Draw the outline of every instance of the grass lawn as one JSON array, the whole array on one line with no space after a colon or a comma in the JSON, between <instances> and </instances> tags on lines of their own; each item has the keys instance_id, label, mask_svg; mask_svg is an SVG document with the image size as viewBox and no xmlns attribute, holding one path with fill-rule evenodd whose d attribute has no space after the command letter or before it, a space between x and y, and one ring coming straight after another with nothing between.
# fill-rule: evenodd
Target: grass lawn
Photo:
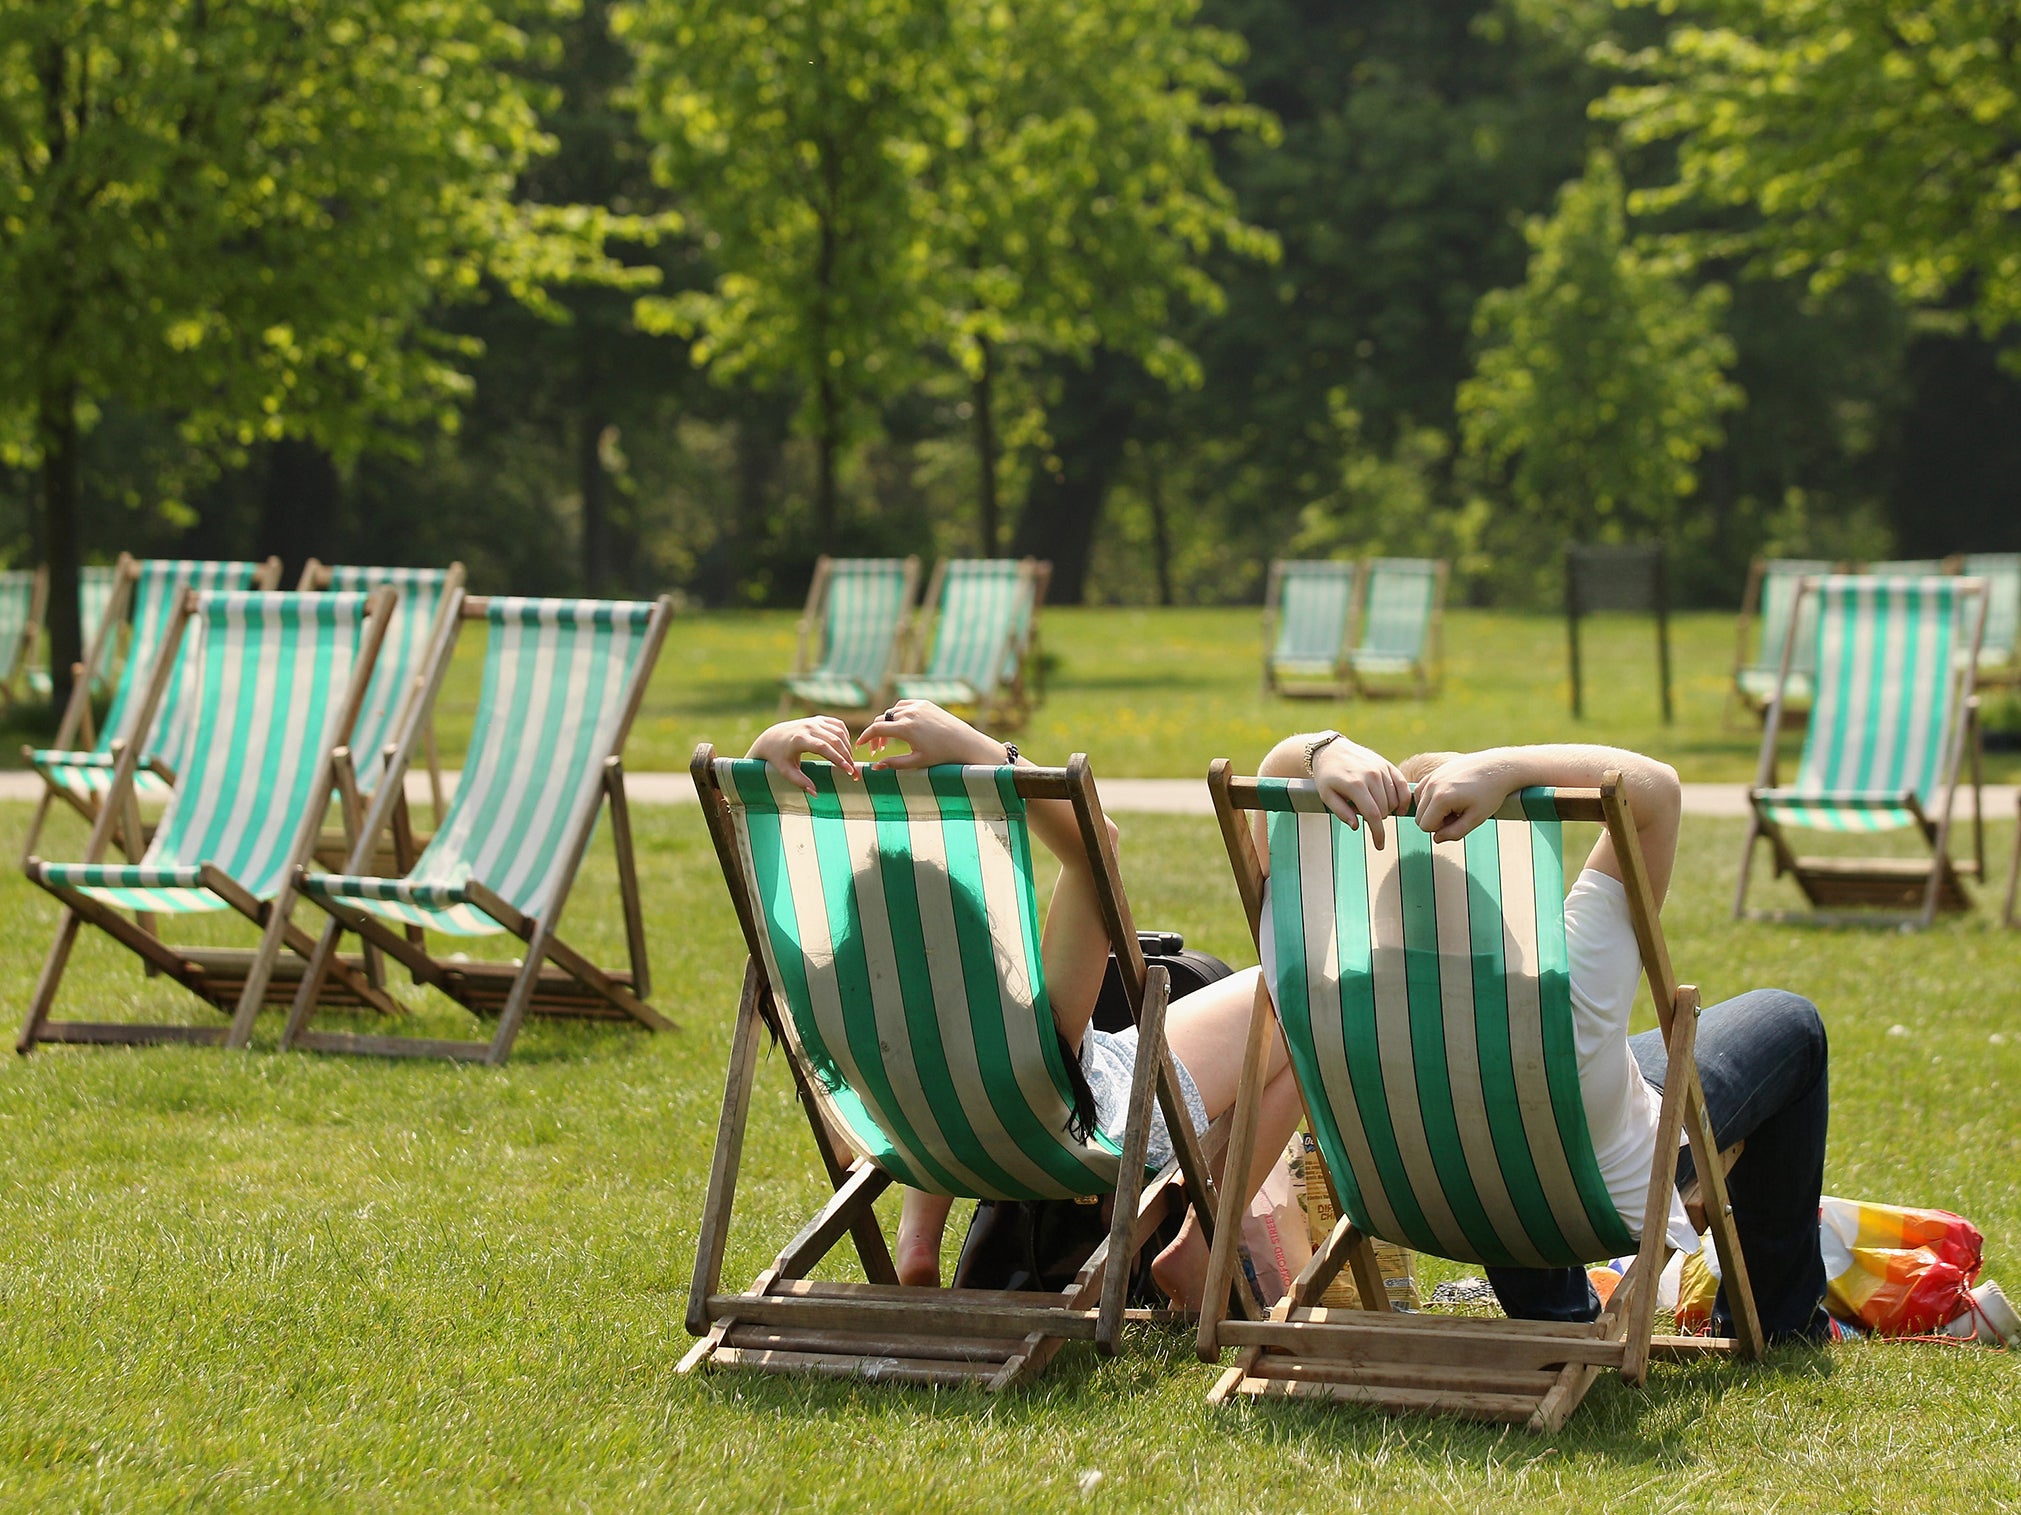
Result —
<instances>
[{"instance_id":1,"label":"grass lawn","mask_svg":"<svg viewBox=\"0 0 2021 1515\"><path fill-rule=\"evenodd\" d=\"M0 1506L12 1508L1112 1510L1973 1510L2021 1508L2021 1365L2008 1355L1896 1343L1781 1353L1758 1366L1658 1366L1641 1392L1604 1380L1560 1437L1306 1407L1206 1407L1210 1376L1184 1336L1137 1329L1112 1362L1071 1345L1036 1387L1004 1396L723 1376L678 1378L682 1315L740 965L737 932L697 815L687 807L636 812L661 1005L684 1025L674 1036L532 1024L504 1070L273 1054L270 1016L257 1051L52 1049L0 1066L0 1258L14 1303L0 1341ZM1728 922L1739 823L1692 821L1668 921L1678 968L1712 999L1768 982L1810 993L1825 1008L1834 1048L1833 1192L1960 1209L1988 1233L1988 1272L2021 1295L2021 1033L2014 998L2021 943L1980 912L1918 936ZM1032 745L1047 749L1109 709L1097 761L1109 772L1191 774L1218 750L1252 751L1289 719L1245 688L1255 637L1249 616L1049 617L1064 671ZM670 650L658 699L689 681L723 705L656 706L640 767L673 765L705 730L740 742L788 624L780 618L695 620ZM1131 818L1123 863L1139 917L1242 964L1252 958L1210 820ZM729 1279L741 1286L818 1202L823 1186L776 1054L761 1069ZM1068 683L1101 625L1187 626L1201 666L1154 732L1133 723L1164 681L1123 636L1113 685ZM59 1009L204 1019L209 1013L95 941L84 946ZM55 917L49 901L10 870L0 880L0 1005L23 1010ZM1737 777L1747 744L1718 745L1716 664L1694 653L1682 685L1701 776ZM1521 708L1516 694L1483 692L1424 710L1384 708L1388 731L1450 713L1460 743ZM606 956L621 946L602 849L570 919L575 939ZM1208 720L1223 687L1245 699L1194 732L1168 713L1190 699ZM417 1033L462 1031L456 1011L432 1003L413 1017ZM1627 740L1656 730L1643 701L1604 734ZM0 847L17 849L27 807L0 805ZM1679 641L1711 648L1713 627L1692 622ZM2003 860L2013 832L2003 818L1989 839ZM1486 617L1453 628L1462 650ZM1538 716L1508 736L1559 729Z\"/></svg>"}]
</instances>

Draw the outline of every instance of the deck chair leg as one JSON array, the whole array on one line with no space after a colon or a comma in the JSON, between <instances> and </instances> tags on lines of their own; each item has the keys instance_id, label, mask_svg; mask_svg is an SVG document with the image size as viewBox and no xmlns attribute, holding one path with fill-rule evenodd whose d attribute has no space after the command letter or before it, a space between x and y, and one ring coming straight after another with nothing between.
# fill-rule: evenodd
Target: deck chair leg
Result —
<instances>
[{"instance_id":1,"label":"deck chair leg","mask_svg":"<svg viewBox=\"0 0 2021 1515\"><path fill-rule=\"evenodd\" d=\"M45 781L45 790L38 801L25 837L20 859L23 865L35 855L40 833L45 823L53 801L53 793Z\"/></svg>"},{"instance_id":2,"label":"deck chair leg","mask_svg":"<svg viewBox=\"0 0 2021 1515\"><path fill-rule=\"evenodd\" d=\"M342 924L334 918L327 922L307 963L281 1036L279 1051L293 1050L297 1038L306 1027L321 994L331 961L341 941Z\"/></svg>"},{"instance_id":3,"label":"deck chair leg","mask_svg":"<svg viewBox=\"0 0 2021 1515\"><path fill-rule=\"evenodd\" d=\"M501 1066L509 1056L517 1035L532 1002L553 929L544 919L535 925L532 935L526 939L521 970L501 1010L499 1023L483 1060L489 1066Z\"/></svg>"},{"instance_id":4,"label":"deck chair leg","mask_svg":"<svg viewBox=\"0 0 2021 1515\"><path fill-rule=\"evenodd\" d=\"M1196 1338L1196 1353L1203 1362L1218 1363L1221 1349L1217 1328L1227 1309L1246 1203L1244 1177L1252 1166L1270 1029L1275 1019L1266 988L1259 978L1253 1001L1227 1149L1224 1157L1215 1225Z\"/></svg>"},{"instance_id":5,"label":"deck chair leg","mask_svg":"<svg viewBox=\"0 0 2021 1515\"><path fill-rule=\"evenodd\" d=\"M57 989L78 935L81 919L75 911L66 909L59 923L57 933L44 964L29 1011L17 1037L16 1051L24 1055L34 1048L42 1027L50 1015Z\"/></svg>"},{"instance_id":6,"label":"deck chair leg","mask_svg":"<svg viewBox=\"0 0 2021 1515\"><path fill-rule=\"evenodd\" d=\"M1160 1077L1169 979L1165 969L1155 965L1147 971L1127 1123L1116 1187L1095 1342L1098 1353L1112 1357L1118 1350L1134 1255L1128 1244L1135 1225L1147 1152L1151 1111Z\"/></svg>"},{"instance_id":7,"label":"deck chair leg","mask_svg":"<svg viewBox=\"0 0 2021 1515\"><path fill-rule=\"evenodd\" d=\"M1727 1187L1728 1155L1720 1150L1704 1102L1703 1088L1694 1063L1686 1066L1686 1128L1709 1228L1721 1267L1721 1281L1735 1325L1740 1355L1758 1359L1767 1347L1745 1258L1738 1236Z\"/></svg>"},{"instance_id":8,"label":"deck chair leg","mask_svg":"<svg viewBox=\"0 0 2021 1515\"><path fill-rule=\"evenodd\" d=\"M762 991L756 961L748 960L735 1020L723 1102L700 1223L686 1321L689 1332L700 1337L710 1329L707 1298L719 1289L754 1081L761 1026L757 998Z\"/></svg>"},{"instance_id":9,"label":"deck chair leg","mask_svg":"<svg viewBox=\"0 0 2021 1515\"><path fill-rule=\"evenodd\" d=\"M1739 920L1744 918L1744 909L1757 842L1761 829L1759 815L1751 815L1742 858L1732 913L1732 919Z\"/></svg>"},{"instance_id":10,"label":"deck chair leg","mask_svg":"<svg viewBox=\"0 0 2021 1515\"><path fill-rule=\"evenodd\" d=\"M1659 1111L1651 1175L1645 1201L1642 1234L1635 1266L1639 1275L1633 1282L1626 1318L1627 1333L1621 1371L1624 1381L1638 1385L1646 1380L1656 1304L1657 1275L1662 1270L1672 1198L1676 1191L1676 1157L1695 1069L1694 1061L1699 999L1695 985L1678 985L1666 1034L1667 1066L1679 1070L1675 1078L1667 1076ZM1705 1155L1716 1170L1719 1158L1715 1147Z\"/></svg>"}]
</instances>

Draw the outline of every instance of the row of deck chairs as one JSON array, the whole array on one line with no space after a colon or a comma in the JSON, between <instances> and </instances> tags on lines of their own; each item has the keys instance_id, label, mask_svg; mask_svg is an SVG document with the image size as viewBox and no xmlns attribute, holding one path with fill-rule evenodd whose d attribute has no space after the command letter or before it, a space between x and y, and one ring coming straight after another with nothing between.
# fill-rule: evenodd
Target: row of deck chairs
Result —
<instances>
[{"instance_id":1,"label":"row of deck chairs","mask_svg":"<svg viewBox=\"0 0 2021 1515\"><path fill-rule=\"evenodd\" d=\"M991 730L1016 730L1043 693L1038 623L1051 573L1051 563L1035 559L944 560L936 566L923 600L918 598L920 559L845 559L819 558L799 626L794 666L782 682L781 715L797 707L865 724L895 698L928 699L964 714Z\"/></svg>"},{"instance_id":2,"label":"row of deck chairs","mask_svg":"<svg viewBox=\"0 0 2021 1515\"><path fill-rule=\"evenodd\" d=\"M1798 715L1810 707L1814 680L1815 600L1798 615L1797 587L1803 579L1848 572L1853 565L1825 560L1758 558L1752 564L1738 623L1731 704L1763 718L1779 687L1780 655L1794 616L1797 634L1787 685L1781 686L1784 715ZM2021 553L1980 553L1940 559L1886 560L1865 564L1863 572L1879 577L1931 577L1966 576L1986 581L1985 635L1977 659L1977 682L1982 688L2021 683Z\"/></svg>"},{"instance_id":3,"label":"row of deck chairs","mask_svg":"<svg viewBox=\"0 0 2021 1515\"><path fill-rule=\"evenodd\" d=\"M1226 1143L1228 1172L1247 1172L1254 1147L1270 1009L1258 994L1234 1112L1200 1141L1189 1132L1163 1030L1169 980L1142 952L1089 766L868 771L855 784L812 762L813 795L703 745L691 766L749 953L691 1286L687 1325L700 1339L681 1366L1004 1388L1037 1373L1068 1339L1119 1350L1130 1267L1168 1205L1189 1205L1213 1238L1206 1308L1196 1324L1203 1359L1240 1349L1211 1394L1310 1397L1557 1429L1603 1371L1642 1383L1653 1359L1756 1355L1763 1340L1723 1183L1733 1153L1715 1153L1692 1056L1697 991L1675 980L1618 777L1591 791L1526 790L1461 843L1437 844L1407 821L1383 850L1327 812L1311 782L1236 778L1218 761L1209 781L1239 892L1261 950L1264 894L1250 826L1261 818L1271 861L1276 976L1269 984L1341 1221L1267 1318L1237 1263L1243 1195L1214 1185L1207 1157ZM1656 1336L1656 1284L1668 1257L1664 1201L1638 1237L1612 1205L1581 1114L1565 949L1562 821L1601 822L1624 864L1645 967L1670 1049L1649 1192L1667 1194L1688 1137L1738 1327L1735 1339ZM1141 1034L1124 1134L1077 1141L1067 1130L1072 1098L1047 997L1027 805L1065 800L1075 811L1119 973ZM893 1181L960 1199L1115 1198L1108 1239L1060 1292L901 1287L872 1206ZM767 1033L780 1044L834 1194L743 1291L721 1282L757 1066ZM1476 1264L1571 1265L1634 1253L1628 1276L1591 1326L1393 1314L1370 1242L1378 1238ZM1154 1099L1176 1138L1176 1162L1154 1175L1143 1162ZM1344 1267L1358 1280L1362 1310L1326 1309L1319 1297ZM816 1277L848 1241L861 1278Z\"/></svg>"},{"instance_id":4,"label":"row of deck chairs","mask_svg":"<svg viewBox=\"0 0 2021 1515\"><path fill-rule=\"evenodd\" d=\"M1265 596L1263 689L1289 697L1343 697L1407 694L1423 699L1435 693L1443 677L1443 612L1449 566L1442 560L1373 557L1362 560L1277 560L1272 563Z\"/></svg>"},{"instance_id":5,"label":"row of deck chairs","mask_svg":"<svg viewBox=\"0 0 2021 1515\"><path fill-rule=\"evenodd\" d=\"M107 630L121 623L130 641L97 742L28 754L47 785L23 867L65 910L16 1046L24 1053L40 1043L202 1042L246 1046L263 1005L289 1005L283 1047L504 1061L527 1014L594 1016L670 1028L653 1007L620 753L664 637L672 605L466 596L460 564L439 570L310 567L298 592L273 591L278 564L122 561ZM90 925L231 1018L228 1026L57 1019L54 1008L74 942ZM434 704L463 630L481 623L486 636L483 683L461 779L445 806L438 795L432 838L414 834L405 778L425 757ZM609 809L630 966L603 969L561 939L556 928L600 814ZM325 1006L406 1013L384 980L386 958L472 1012L498 1018L485 1040L351 1034L311 1025ZM213 948L165 940L159 922L230 911L261 932L256 948ZM60 801L92 822L82 861L48 862L33 852L50 806ZM482 962L430 950L427 931L458 938L510 933L524 944L518 962ZM61 733L79 744L91 738L88 697L80 686ZM327 917L319 936L296 922L302 899ZM160 817L150 825L141 805L159 801Z\"/></svg>"}]
</instances>

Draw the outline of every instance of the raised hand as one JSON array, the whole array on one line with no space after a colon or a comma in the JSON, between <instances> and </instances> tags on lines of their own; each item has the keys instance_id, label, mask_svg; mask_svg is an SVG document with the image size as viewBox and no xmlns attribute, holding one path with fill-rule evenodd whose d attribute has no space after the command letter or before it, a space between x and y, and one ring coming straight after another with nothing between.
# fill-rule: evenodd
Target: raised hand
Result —
<instances>
[{"instance_id":1,"label":"raised hand","mask_svg":"<svg viewBox=\"0 0 2021 1515\"><path fill-rule=\"evenodd\" d=\"M1007 760L1003 745L930 701L907 699L898 701L861 732L858 741L873 753L875 768L912 769L943 764L1000 765ZM887 747L896 740L911 750L887 755Z\"/></svg>"},{"instance_id":2,"label":"raised hand","mask_svg":"<svg viewBox=\"0 0 2021 1515\"><path fill-rule=\"evenodd\" d=\"M811 756L828 760L853 779L859 776L846 724L836 717L815 715L777 723L760 734L749 748L747 758L764 760L770 768L810 794L815 792L815 784L802 770L801 758Z\"/></svg>"},{"instance_id":3,"label":"raised hand","mask_svg":"<svg viewBox=\"0 0 2021 1515\"><path fill-rule=\"evenodd\" d=\"M1410 788L1399 768L1377 752L1339 736L1321 746L1313 756L1312 773L1322 801L1354 830L1365 819L1371 827L1371 839L1378 850L1387 843L1383 818L1407 809Z\"/></svg>"},{"instance_id":4,"label":"raised hand","mask_svg":"<svg viewBox=\"0 0 2021 1515\"><path fill-rule=\"evenodd\" d=\"M1438 842L1456 841L1496 813L1513 790L1520 786L1520 777L1496 751L1454 757L1446 761L1419 783L1416 796L1416 823Z\"/></svg>"}]
</instances>

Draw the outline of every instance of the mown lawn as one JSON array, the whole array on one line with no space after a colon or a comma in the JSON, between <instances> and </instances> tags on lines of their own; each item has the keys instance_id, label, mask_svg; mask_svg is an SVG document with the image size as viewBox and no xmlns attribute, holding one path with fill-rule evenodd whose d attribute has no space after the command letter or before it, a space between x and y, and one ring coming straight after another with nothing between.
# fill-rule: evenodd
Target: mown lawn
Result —
<instances>
[{"instance_id":1,"label":"mown lawn","mask_svg":"<svg viewBox=\"0 0 2021 1515\"><path fill-rule=\"evenodd\" d=\"M1138 1330L1113 1362L1071 1346L1037 1387L1005 1396L673 1374L740 960L735 927L694 809L637 814L661 1003L684 1027L668 1036L534 1024L502 1071L275 1054L270 1017L259 1049L48 1050L0 1062L0 1257L12 1304L0 1341L0 1506L28 1509L1002 1510L1012 1508L1251 1510L1978 1510L2021 1506L2021 1365L2001 1353L1882 1343L1780 1354L1758 1367L1659 1367L1643 1392L1604 1382L1554 1441L1452 1423L1278 1406L1210 1410L1189 1338ZM2021 942L1979 913L1918 936L1728 922L1738 823L1692 821L1668 923L1679 968L1713 999L1764 982L1806 991L1825 1007L1835 1047L1830 1186L1845 1195L1956 1207L1988 1233L1988 1274L2021 1285L2021 1035L2015 989ZM1139 916L1240 963L1253 960L1209 820L1129 818L1125 870ZM729 1275L741 1284L818 1201L822 1185L776 1055L763 1065ZM94 942L79 954L63 1009L202 1019L208 1013ZM52 926L50 904L11 871L0 879L0 1004L21 1013ZM1220 739L1188 734L1134 750L1120 727L1111 772L1188 772ZM570 920L581 943L612 955L621 941L602 850ZM753 621L721 623L715 680L748 651ZM416 1032L457 1030L457 1013L435 1004L413 1017ZM0 847L16 848L27 808L0 805ZM688 714L668 718L684 744L705 728ZM2003 820L1989 839L2003 861L2013 832Z\"/></svg>"}]
</instances>

